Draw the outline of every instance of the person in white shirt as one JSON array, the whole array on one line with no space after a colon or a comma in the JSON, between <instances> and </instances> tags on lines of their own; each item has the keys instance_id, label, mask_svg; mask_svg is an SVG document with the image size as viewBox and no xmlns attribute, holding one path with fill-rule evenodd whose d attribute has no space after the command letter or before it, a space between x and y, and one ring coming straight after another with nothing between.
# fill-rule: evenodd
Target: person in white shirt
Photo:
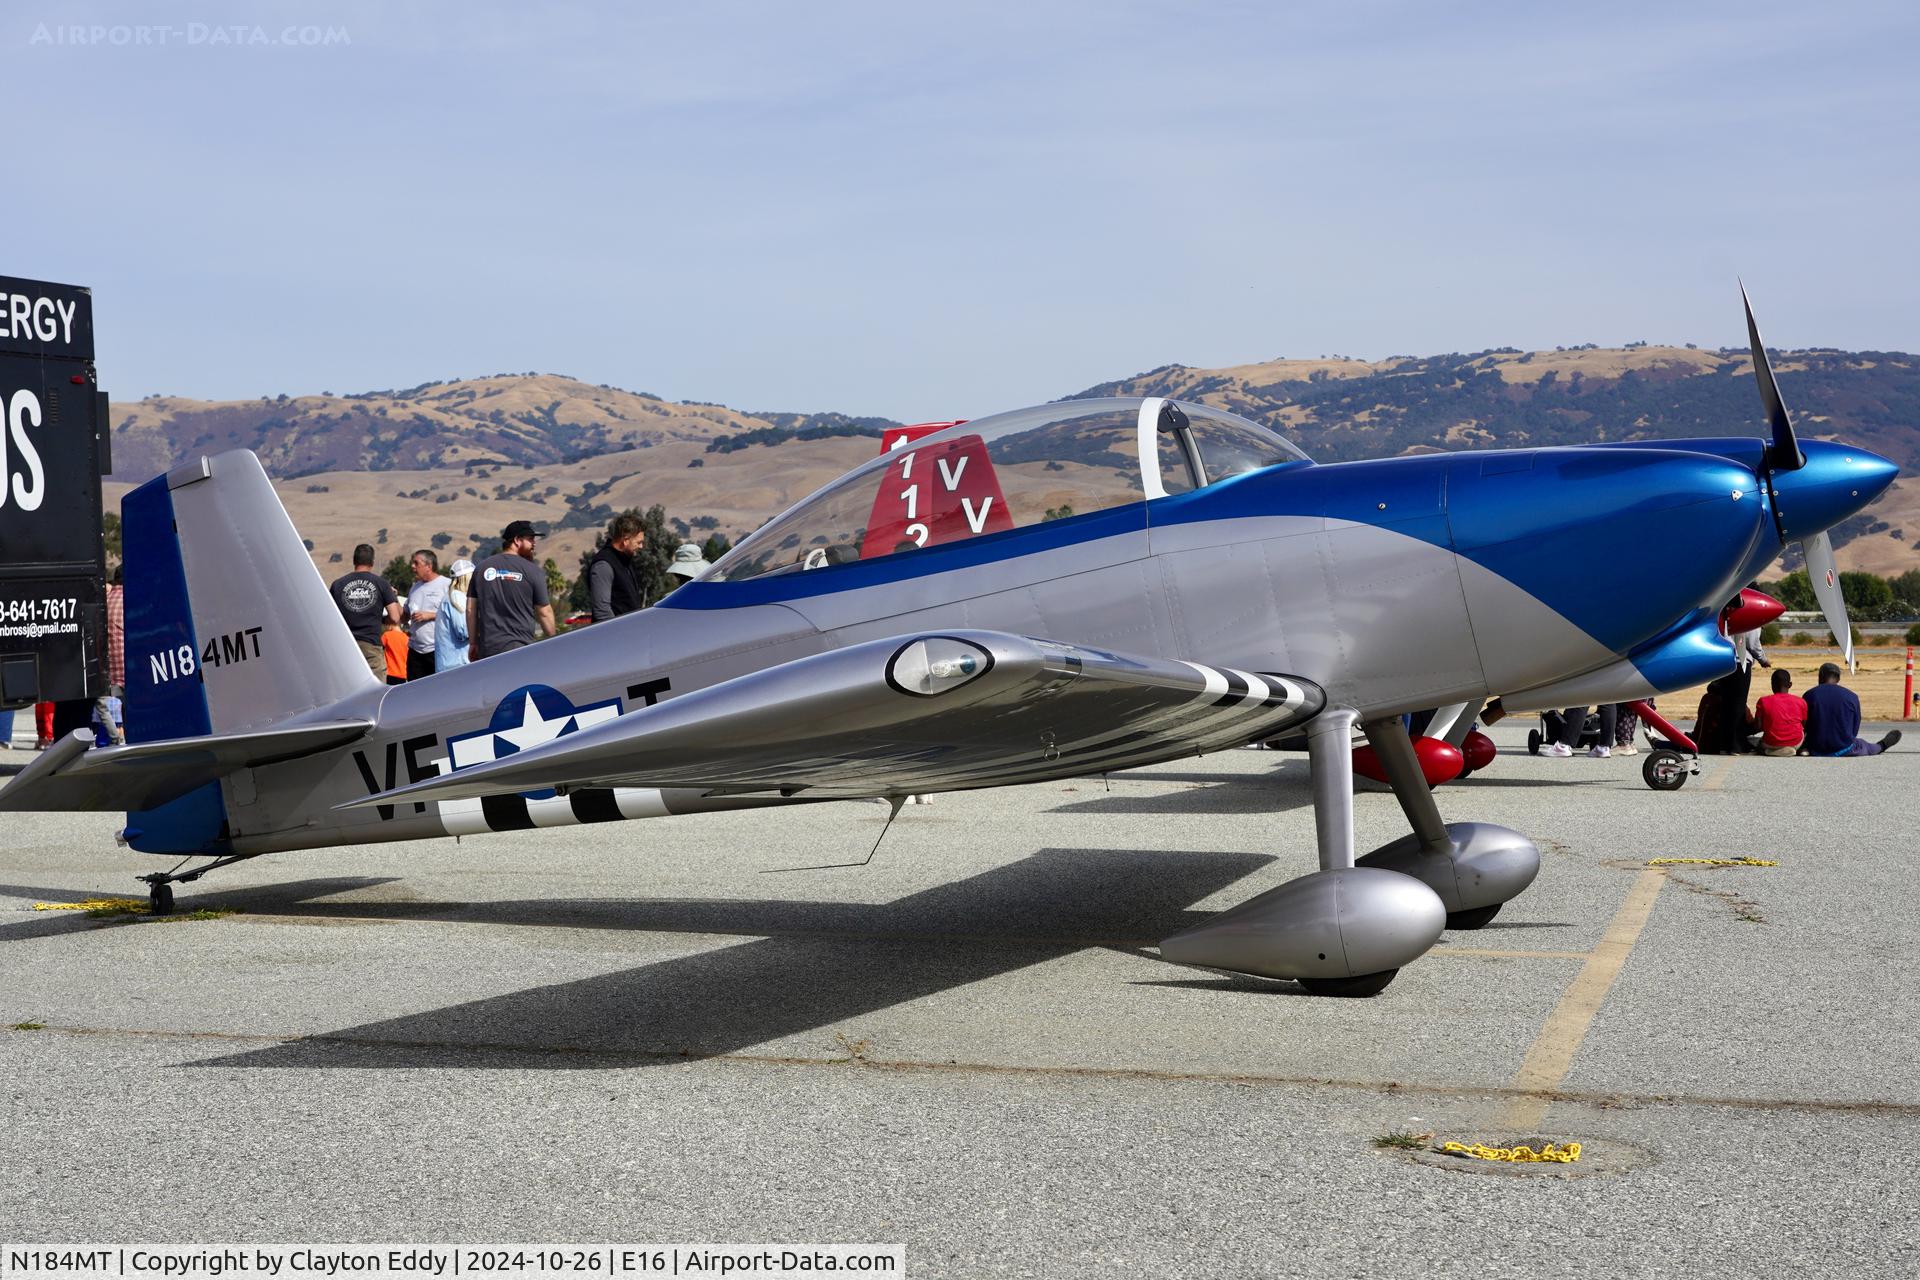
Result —
<instances>
[{"instance_id":1,"label":"person in white shirt","mask_svg":"<svg viewBox=\"0 0 1920 1280\"><path fill-rule=\"evenodd\" d=\"M1745 728L1753 715L1749 702L1753 666L1757 664L1764 668L1772 667L1762 648L1760 629L1754 629L1732 635L1736 660L1736 671L1728 693L1725 723L1731 726L1722 749L1730 753L1747 751ZM1703 751L1708 749L1705 744L1700 744Z\"/></svg>"},{"instance_id":2,"label":"person in white shirt","mask_svg":"<svg viewBox=\"0 0 1920 1280\"><path fill-rule=\"evenodd\" d=\"M432 550L420 549L411 556L411 565L416 581L408 594L405 607L410 628L406 678L413 681L436 672L436 633L439 610L448 595L449 580L439 574L437 556Z\"/></svg>"}]
</instances>

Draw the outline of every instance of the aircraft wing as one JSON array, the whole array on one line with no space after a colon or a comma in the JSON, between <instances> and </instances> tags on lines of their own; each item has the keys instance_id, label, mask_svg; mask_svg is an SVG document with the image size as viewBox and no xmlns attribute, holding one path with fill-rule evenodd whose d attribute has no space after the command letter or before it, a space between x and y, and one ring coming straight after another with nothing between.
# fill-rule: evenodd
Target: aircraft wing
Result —
<instances>
[{"instance_id":1,"label":"aircraft wing","mask_svg":"<svg viewBox=\"0 0 1920 1280\"><path fill-rule=\"evenodd\" d=\"M1318 686L1299 677L1250 673L1176 660L1140 657L987 630L902 635L802 658L632 711L547 743L432 779L351 802L339 808L582 787L687 787L722 793L776 790L816 798L902 795L1084 776L1239 745L1296 727L1321 711L1326 698Z\"/></svg>"}]
</instances>

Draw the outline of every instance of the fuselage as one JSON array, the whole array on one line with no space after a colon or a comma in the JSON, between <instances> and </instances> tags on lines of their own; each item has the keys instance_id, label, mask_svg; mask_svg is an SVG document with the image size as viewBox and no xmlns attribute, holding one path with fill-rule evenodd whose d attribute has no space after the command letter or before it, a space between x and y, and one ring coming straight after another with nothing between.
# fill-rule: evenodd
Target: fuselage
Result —
<instances>
[{"instance_id":1,"label":"fuselage","mask_svg":"<svg viewBox=\"0 0 1920 1280\"><path fill-rule=\"evenodd\" d=\"M793 659L862 641L956 626L1006 631L1117 651L1304 676L1367 718L1523 690L1618 666L1658 691L1731 668L1731 647L1699 625L1780 550L1781 530L1739 441L1716 441L1716 449L1605 447L1439 454L1350 463L1283 462L1183 492L884 555L734 581L689 583L653 608L408 684L374 690L314 714L376 718L377 730L355 747L256 769L225 784L227 846L236 853L461 834L741 806L755 801L633 790L588 812L573 796L534 796L343 811L333 806L468 763L463 754L498 749L495 729L547 725L551 734ZM1836 521L1878 495L1893 467L1871 455L1813 443L1801 499L1810 520ZM164 852L165 834L135 845Z\"/></svg>"}]
</instances>

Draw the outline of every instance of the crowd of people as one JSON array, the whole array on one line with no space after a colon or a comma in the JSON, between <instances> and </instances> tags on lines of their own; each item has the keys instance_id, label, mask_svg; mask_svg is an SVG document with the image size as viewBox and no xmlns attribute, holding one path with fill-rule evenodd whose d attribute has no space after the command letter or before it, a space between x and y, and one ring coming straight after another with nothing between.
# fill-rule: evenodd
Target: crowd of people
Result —
<instances>
[{"instance_id":1,"label":"crowd of people","mask_svg":"<svg viewBox=\"0 0 1920 1280\"><path fill-rule=\"evenodd\" d=\"M409 558L414 581L404 598L374 569L375 547L364 542L353 549L351 570L331 583L328 590L374 675L389 684L403 683L531 644L539 634L555 635L558 627L544 569L533 559L540 537L531 523L518 519L502 530L502 551L477 563L459 557L442 569L437 552L421 548ZM646 542L641 520L625 513L611 522L605 542L588 566L589 621L603 622L647 606L633 560ZM92 726L99 746L124 743L125 613L122 571L114 568L106 600L108 689L92 704ZM682 580L698 579L710 566L697 543L679 545L666 572ZM59 734L52 702L33 707L36 749L45 750ZM11 747L16 712L0 709L0 751Z\"/></svg>"},{"instance_id":2,"label":"crowd of people","mask_svg":"<svg viewBox=\"0 0 1920 1280\"><path fill-rule=\"evenodd\" d=\"M535 558L540 535L529 521L515 520L502 530L500 552L475 563L464 558L453 561L443 575L436 552L421 548L409 558L414 581L404 598L374 569L375 549L364 542L354 549L351 569L328 588L373 674L389 684L399 684L516 649L557 633L558 625L544 570ZM625 513L615 518L587 570L590 623L604 622L647 606L634 561L646 542L641 519ZM697 544L680 545L667 572L689 581L703 575L709 566Z\"/></svg>"},{"instance_id":3,"label":"crowd of people","mask_svg":"<svg viewBox=\"0 0 1920 1280\"><path fill-rule=\"evenodd\" d=\"M1750 650L1742 648L1739 669L1708 684L1698 705L1692 736L1700 754L1759 754L1772 757L1866 757L1880 754L1900 741L1903 733L1895 728L1874 742L1859 736L1863 712L1858 694L1844 686L1842 667L1829 661L1819 668L1816 685L1803 696L1794 692L1792 672L1772 669L1769 693L1747 706L1753 666L1772 667L1756 645ZM1597 708L1598 736L1587 754L1603 758L1613 754L1634 755L1638 718L1630 703ZM1579 707L1545 713L1546 735L1540 754L1551 757L1574 756L1588 728L1591 708Z\"/></svg>"},{"instance_id":4,"label":"crowd of people","mask_svg":"<svg viewBox=\"0 0 1920 1280\"><path fill-rule=\"evenodd\" d=\"M1771 692L1747 707L1747 686L1739 671L1710 683L1701 698L1694 728L1694 740L1703 754L1762 754L1768 756L1864 757L1878 755L1901 740L1902 732L1895 728L1874 742L1858 736L1863 715L1858 695L1844 686L1842 667L1829 661L1818 669L1817 684L1803 695L1794 693L1792 673L1775 669L1770 676Z\"/></svg>"}]
</instances>

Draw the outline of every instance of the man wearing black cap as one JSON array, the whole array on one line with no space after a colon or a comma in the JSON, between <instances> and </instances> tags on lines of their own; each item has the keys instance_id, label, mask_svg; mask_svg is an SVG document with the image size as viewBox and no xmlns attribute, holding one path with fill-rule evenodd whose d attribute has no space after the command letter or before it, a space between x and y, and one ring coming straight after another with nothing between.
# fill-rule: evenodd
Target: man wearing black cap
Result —
<instances>
[{"instance_id":1,"label":"man wearing black cap","mask_svg":"<svg viewBox=\"0 0 1920 1280\"><path fill-rule=\"evenodd\" d=\"M1870 756L1879 754L1899 741L1903 734L1898 730L1891 731L1878 742L1868 742L1858 737L1862 714L1858 696L1841 685L1842 671L1837 664L1829 662L1820 666L1817 686L1804 696L1807 709L1805 749L1812 756Z\"/></svg>"},{"instance_id":2,"label":"man wearing black cap","mask_svg":"<svg viewBox=\"0 0 1920 1280\"><path fill-rule=\"evenodd\" d=\"M471 656L477 661L533 643L536 621L547 637L555 634L557 629L547 590L544 570L532 560L538 538L530 521L516 520L502 530L502 552L483 560L474 570L467 606Z\"/></svg>"}]
</instances>

